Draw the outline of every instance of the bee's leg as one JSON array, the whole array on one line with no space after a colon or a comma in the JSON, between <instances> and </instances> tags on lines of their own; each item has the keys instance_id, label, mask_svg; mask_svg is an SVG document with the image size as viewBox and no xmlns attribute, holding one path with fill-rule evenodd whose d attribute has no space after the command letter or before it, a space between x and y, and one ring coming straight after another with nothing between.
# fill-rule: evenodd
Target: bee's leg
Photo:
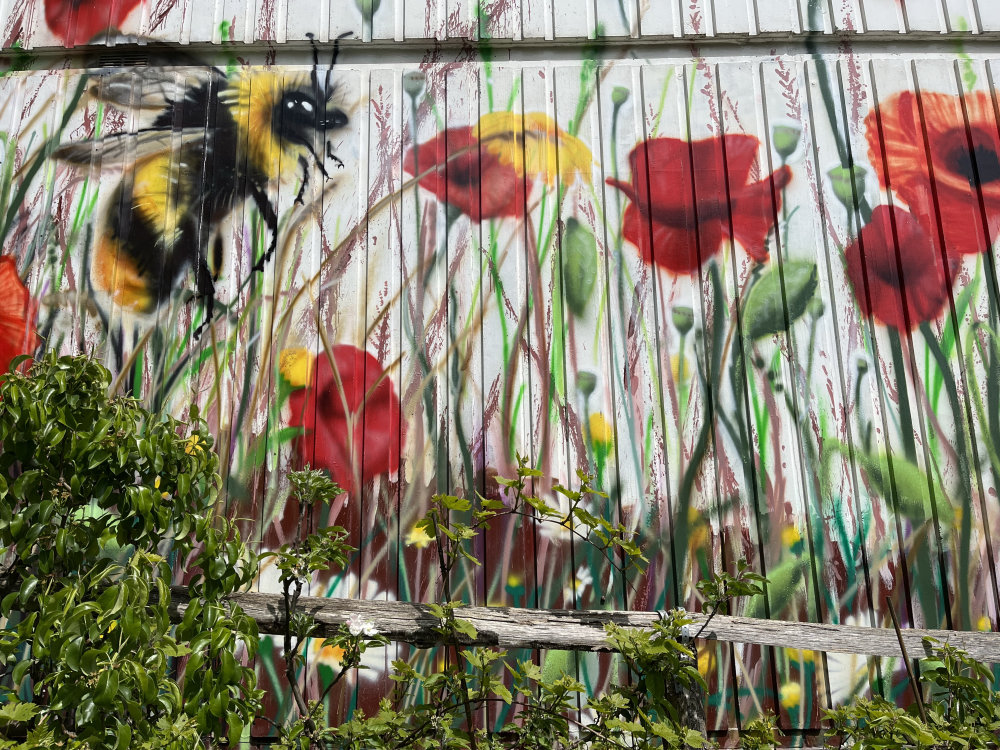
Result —
<instances>
[{"instance_id":1,"label":"bee's leg","mask_svg":"<svg viewBox=\"0 0 1000 750\"><path fill-rule=\"evenodd\" d=\"M327 141L326 145L327 157L332 160L337 164L338 168L343 169L344 165L343 161L334 153L330 141Z\"/></svg>"},{"instance_id":2,"label":"bee's leg","mask_svg":"<svg viewBox=\"0 0 1000 750\"><path fill-rule=\"evenodd\" d=\"M273 206L262 188L253 183L251 187L251 194L261 213L272 238L264 255L252 268L252 272L262 272L266 263L270 260L276 249L278 237L278 217Z\"/></svg>"},{"instance_id":3,"label":"bee's leg","mask_svg":"<svg viewBox=\"0 0 1000 750\"><path fill-rule=\"evenodd\" d=\"M194 337L197 341L205 329L211 326L214 320L215 304L215 285L212 274L204 257L199 256L197 263L196 280L197 296L202 302L204 310L204 319L194 331Z\"/></svg>"},{"instance_id":4,"label":"bee's leg","mask_svg":"<svg viewBox=\"0 0 1000 750\"><path fill-rule=\"evenodd\" d=\"M303 205L304 203L303 197L309 180L309 163L301 154L298 159L300 165L302 169L302 178L299 190L294 202L296 204Z\"/></svg>"}]
</instances>

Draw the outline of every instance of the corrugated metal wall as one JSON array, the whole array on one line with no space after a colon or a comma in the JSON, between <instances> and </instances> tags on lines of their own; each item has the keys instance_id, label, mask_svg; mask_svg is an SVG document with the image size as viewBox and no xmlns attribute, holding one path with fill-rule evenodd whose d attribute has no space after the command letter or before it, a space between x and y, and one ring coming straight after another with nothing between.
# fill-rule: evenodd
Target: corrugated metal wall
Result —
<instances>
[{"instance_id":1,"label":"corrugated metal wall","mask_svg":"<svg viewBox=\"0 0 1000 750\"><path fill-rule=\"evenodd\" d=\"M79 33L79 25L71 23L75 15L89 16L88 5L112 24L133 33L181 43L220 42L227 40L237 43L302 41L310 32L324 42L348 31L364 41L478 40L485 39L566 41L602 37L658 40L663 37L699 39L732 35L818 31L822 33L932 32L943 33L959 31L975 34L1000 30L1000 7L989 0L684 0L495 0L356 0L352 2L292 0L163 0L75 3L70 0L46 3L42 0L4 0L0 4L7 44L18 38L27 47L61 46L67 42L81 44L92 38ZM47 24L47 11L74 29L73 35L53 33L60 23Z\"/></svg>"},{"instance_id":2,"label":"corrugated metal wall","mask_svg":"<svg viewBox=\"0 0 1000 750\"><path fill-rule=\"evenodd\" d=\"M1000 106L995 85L1000 6L986 2L673 2L417 3L185 2L3 2L6 70L0 82L2 282L28 286L31 308L0 304L2 358L33 347L94 353L118 374L117 386L181 417L197 402L219 437L227 506L264 550L293 534L301 511L287 502L286 470L308 463L326 467L348 492L317 522L346 525L360 551L345 574L319 576L312 593L417 601L437 596L436 561L416 523L435 492L501 496L496 477L513 475L518 453L545 473L538 491L555 503L554 482L576 486L584 470L607 495L587 507L634 528L652 560L647 574L628 584L568 526L500 525L478 551L485 564L452 584L470 602L521 606L699 608L694 582L742 557L772 580L767 600L739 604L747 615L888 626L888 599L909 626L996 629L1000 466L1000 310L995 245L1000 223ZM906 689L900 661L751 648L706 648L699 662L712 688L710 726L725 731L766 707L778 711L787 730L815 730L823 706L871 689L901 700ZM333 711L375 703L395 649L330 698ZM539 654L548 666L574 669L589 686L610 678L612 661ZM141 44L62 52L112 25L149 38ZM338 653L312 647L306 686L315 695L336 670ZM324 110L321 129L284 106L306 98ZM259 661L264 680L279 684L276 642ZM330 39L353 31L329 80ZM306 33L320 40L320 68L314 85ZM259 586L276 588L276 571L264 568ZM388 44L437 39L439 46Z\"/></svg>"}]
</instances>

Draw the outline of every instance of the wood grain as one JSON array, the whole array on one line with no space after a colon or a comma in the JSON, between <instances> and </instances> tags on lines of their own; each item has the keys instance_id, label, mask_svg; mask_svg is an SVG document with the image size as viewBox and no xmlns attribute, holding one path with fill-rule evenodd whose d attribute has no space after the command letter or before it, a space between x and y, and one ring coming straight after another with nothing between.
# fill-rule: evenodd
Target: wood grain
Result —
<instances>
[{"instance_id":1,"label":"wood grain","mask_svg":"<svg viewBox=\"0 0 1000 750\"><path fill-rule=\"evenodd\" d=\"M611 651L603 635L606 623L629 627L649 627L660 616L654 612L589 610L539 610L504 607L462 607L457 616L472 622L480 636L466 644L512 648ZM892 629L721 616L715 616L700 637L714 640L831 652L895 657L901 654L896 634ZM434 628L439 624L424 605L405 602L366 601L352 599L301 597L300 608L314 617L319 625L317 637L331 636L351 617L356 615L373 623L378 632L393 641L400 641L426 648L441 642ZM978 660L989 663L1000 663L1000 633L912 629L905 629L902 635L911 659L928 654L922 639L929 637L961 647ZM281 595L250 592L231 597L257 622L262 634L282 633ZM183 616L189 597L186 587L173 587L171 615L175 623ZM690 635L696 634L706 619L701 613L689 613L694 623L686 628Z\"/></svg>"}]
</instances>

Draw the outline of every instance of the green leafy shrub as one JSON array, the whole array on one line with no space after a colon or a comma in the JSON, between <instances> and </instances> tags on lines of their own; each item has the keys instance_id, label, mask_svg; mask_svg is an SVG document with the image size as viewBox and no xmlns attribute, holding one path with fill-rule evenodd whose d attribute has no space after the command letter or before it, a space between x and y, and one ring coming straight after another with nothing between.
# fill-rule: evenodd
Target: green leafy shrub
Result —
<instances>
[{"instance_id":1,"label":"green leafy shrub","mask_svg":"<svg viewBox=\"0 0 1000 750\"><path fill-rule=\"evenodd\" d=\"M48 355L33 363L28 374L6 373L0 382L0 615L6 622L0 638L0 748L198 748L238 742L257 713L260 696L253 670L245 665L256 649L258 634L255 622L226 597L251 583L257 567L234 524L216 514L217 459L204 423L193 408L189 424L152 417L134 398L109 397L110 373L90 358ZM181 561L190 574L190 600L179 625L170 626L172 561Z\"/></svg>"},{"instance_id":2,"label":"green leafy shrub","mask_svg":"<svg viewBox=\"0 0 1000 750\"><path fill-rule=\"evenodd\" d=\"M857 750L864 748L939 748L949 750L1000 748L1000 695L992 688L993 676L989 669L960 648L929 638L924 638L932 656L921 661L919 688L922 692L917 702L904 709L879 696L857 699L849 705L827 712L827 718L832 722L831 735L837 745Z\"/></svg>"}]
</instances>

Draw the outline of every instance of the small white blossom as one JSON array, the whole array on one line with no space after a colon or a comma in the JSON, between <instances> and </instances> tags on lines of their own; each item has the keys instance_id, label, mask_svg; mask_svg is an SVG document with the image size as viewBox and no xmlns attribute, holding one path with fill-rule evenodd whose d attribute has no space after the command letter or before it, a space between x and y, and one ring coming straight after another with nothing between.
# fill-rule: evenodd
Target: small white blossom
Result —
<instances>
[{"instance_id":1,"label":"small white blossom","mask_svg":"<svg viewBox=\"0 0 1000 750\"><path fill-rule=\"evenodd\" d=\"M349 617L347 622L349 633L355 637L363 635L367 637L372 637L376 636L378 632L372 621L363 620L360 614L354 614Z\"/></svg>"}]
</instances>

